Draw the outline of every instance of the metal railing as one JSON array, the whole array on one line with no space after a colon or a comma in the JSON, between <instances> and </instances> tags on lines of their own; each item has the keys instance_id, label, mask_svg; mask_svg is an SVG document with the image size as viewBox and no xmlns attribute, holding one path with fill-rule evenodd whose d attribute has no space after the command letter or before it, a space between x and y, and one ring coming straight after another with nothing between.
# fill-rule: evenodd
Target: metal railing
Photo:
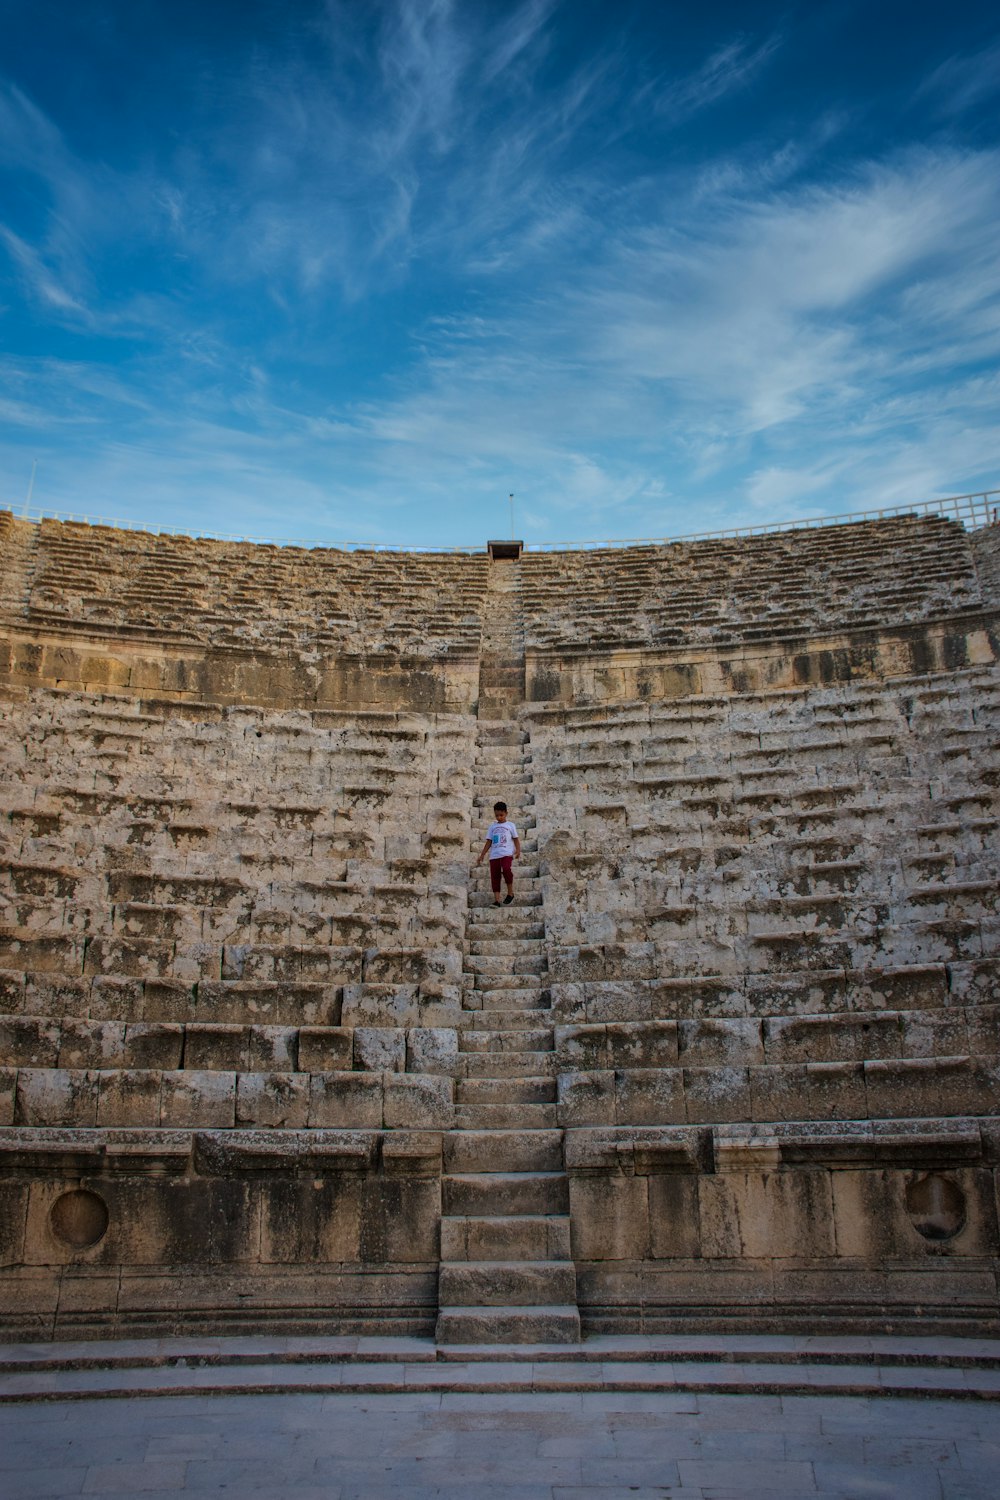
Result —
<instances>
[{"instance_id":1,"label":"metal railing","mask_svg":"<svg viewBox=\"0 0 1000 1500\"><path fill-rule=\"evenodd\" d=\"M939 515L958 522L969 531L1000 522L1000 489L969 494L887 507L868 508L863 510L802 518L788 521L693 532L664 537L587 540L568 542L541 542L525 544L524 551L577 550L665 545L674 543L731 538L869 522L895 517Z\"/></svg>"},{"instance_id":2,"label":"metal railing","mask_svg":"<svg viewBox=\"0 0 1000 1500\"><path fill-rule=\"evenodd\" d=\"M683 542L745 537L781 532L861 523L897 517L938 515L956 521L969 531L1000 522L1000 488L979 492L888 507L872 507L860 510L745 526L661 536L524 543L525 552L659 546ZM328 538L296 538L215 532L173 525L153 525L117 517L67 512L40 506L6 506L16 518L36 522L48 519L67 523L115 529L159 536L181 536L199 540L344 551L372 551L401 553L465 555L481 554L485 549L485 543L445 546L391 544L377 541L335 541Z\"/></svg>"}]
</instances>

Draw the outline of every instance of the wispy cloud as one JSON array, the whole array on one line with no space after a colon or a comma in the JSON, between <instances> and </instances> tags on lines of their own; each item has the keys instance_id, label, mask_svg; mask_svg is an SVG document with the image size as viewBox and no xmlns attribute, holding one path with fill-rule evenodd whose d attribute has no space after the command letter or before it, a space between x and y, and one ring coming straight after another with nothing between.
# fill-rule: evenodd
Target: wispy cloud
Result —
<instances>
[{"instance_id":1,"label":"wispy cloud","mask_svg":"<svg viewBox=\"0 0 1000 1500\"><path fill-rule=\"evenodd\" d=\"M169 509L215 530L427 541L477 541L511 488L525 527L570 535L651 534L712 526L906 495L907 485L960 488L1000 461L991 369L1000 354L1000 278L995 251L1000 205L1000 151L962 134L955 115L985 98L996 50L957 54L928 80L926 98L951 114L921 145L858 144L858 108L831 92L802 110L766 110L797 43L793 23L674 44L673 28L657 25L658 47L642 52L629 29L642 7L597 28L558 0L476 6L453 0L315 1L265 49L237 34L210 86L142 149L99 152L12 84L0 84L0 166L10 191L0 215L0 255L10 303L74 354L0 364L8 432L0 441L0 483L23 492L25 443L40 452L38 495L67 509Z\"/></svg>"},{"instance_id":2,"label":"wispy cloud","mask_svg":"<svg viewBox=\"0 0 1000 1500\"><path fill-rule=\"evenodd\" d=\"M654 111L675 123L685 121L725 97L749 85L757 76L779 47L780 41L776 35L754 46L748 39L741 37L733 38L714 50L697 69L686 77L661 82L654 90Z\"/></svg>"},{"instance_id":3,"label":"wispy cloud","mask_svg":"<svg viewBox=\"0 0 1000 1500\"><path fill-rule=\"evenodd\" d=\"M995 41L977 53L952 56L933 71L923 84L920 93L935 100L940 113L954 116L976 107L1000 91L1000 41Z\"/></svg>"},{"instance_id":4,"label":"wispy cloud","mask_svg":"<svg viewBox=\"0 0 1000 1500\"><path fill-rule=\"evenodd\" d=\"M20 271L29 293L47 308L61 314L71 314L89 322L89 313L82 303L68 292L56 276L44 263L41 256L19 236L7 227L0 225L0 239Z\"/></svg>"}]
</instances>

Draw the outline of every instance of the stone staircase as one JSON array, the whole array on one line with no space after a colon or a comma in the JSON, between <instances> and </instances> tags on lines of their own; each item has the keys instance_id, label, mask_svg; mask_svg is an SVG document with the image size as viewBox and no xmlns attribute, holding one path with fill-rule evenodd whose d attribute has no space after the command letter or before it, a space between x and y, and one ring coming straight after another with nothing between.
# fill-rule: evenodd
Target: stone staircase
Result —
<instances>
[{"instance_id":1,"label":"stone staircase","mask_svg":"<svg viewBox=\"0 0 1000 1500\"><path fill-rule=\"evenodd\" d=\"M5 513L0 531L0 614L17 617L26 614L38 560L39 540L39 527Z\"/></svg>"},{"instance_id":2,"label":"stone staircase","mask_svg":"<svg viewBox=\"0 0 1000 1500\"><path fill-rule=\"evenodd\" d=\"M523 697L524 680L518 561L494 561L483 636L490 643L481 660L480 722L473 782L477 854L496 799L504 798L520 834L522 858L514 866L515 898L512 906L495 906L483 868L470 885L463 976L463 1007L470 1023L461 1032L455 1125L445 1142L437 1343L442 1344L574 1343L580 1338L575 1269L571 1256L568 1183L563 1159L563 1133L557 1126L552 1019L546 982L545 928L538 865L529 735L517 724L504 721Z\"/></svg>"},{"instance_id":3,"label":"stone staircase","mask_svg":"<svg viewBox=\"0 0 1000 1500\"><path fill-rule=\"evenodd\" d=\"M519 557L491 559L487 578L481 640L478 718L482 721L503 720L525 701L525 636L523 610L521 561Z\"/></svg>"}]
</instances>

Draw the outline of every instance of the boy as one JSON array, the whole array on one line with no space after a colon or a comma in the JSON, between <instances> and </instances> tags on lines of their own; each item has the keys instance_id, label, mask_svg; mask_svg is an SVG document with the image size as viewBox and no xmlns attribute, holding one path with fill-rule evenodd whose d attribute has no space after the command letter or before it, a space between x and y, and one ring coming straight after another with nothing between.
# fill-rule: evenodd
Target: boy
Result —
<instances>
[{"instance_id":1,"label":"boy","mask_svg":"<svg viewBox=\"0 0 1000 1500\"><path fill-rule=\"evenodd\" d=\"M499 801L494 806L495 821L490 825L487 838L477 860L477 866L481 863L487 852L490 851L490 876L495 905L513 903L513 875L512 870L513 858L520 858L521 848L515 825L507 819L507 807L505 802ZM507 893L501 904L501 874L506 882Z\"/></svg>"}]
</instances>

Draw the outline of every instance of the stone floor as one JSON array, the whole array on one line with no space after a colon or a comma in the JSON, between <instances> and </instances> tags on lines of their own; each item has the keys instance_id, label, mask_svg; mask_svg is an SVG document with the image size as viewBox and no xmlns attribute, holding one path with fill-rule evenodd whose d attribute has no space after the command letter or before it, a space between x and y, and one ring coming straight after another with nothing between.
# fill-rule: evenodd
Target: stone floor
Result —
<instances>
[{"instance_id":1,"label":"stone floor","mask_svg":"<svg viewBox=\"0 0 1000 1500\"><path fill-rule=\"evenodd\" d=\"M882 1500L995 1500L1000 1492L1000 1402L831 1396L721 1395L667 1392L300 1394L47 1401L0 1406L0 1493L4 1500L39 1500L67 1496L227 1495L322 1500L685 1500Z\"/></svg>"}]
</instances>

